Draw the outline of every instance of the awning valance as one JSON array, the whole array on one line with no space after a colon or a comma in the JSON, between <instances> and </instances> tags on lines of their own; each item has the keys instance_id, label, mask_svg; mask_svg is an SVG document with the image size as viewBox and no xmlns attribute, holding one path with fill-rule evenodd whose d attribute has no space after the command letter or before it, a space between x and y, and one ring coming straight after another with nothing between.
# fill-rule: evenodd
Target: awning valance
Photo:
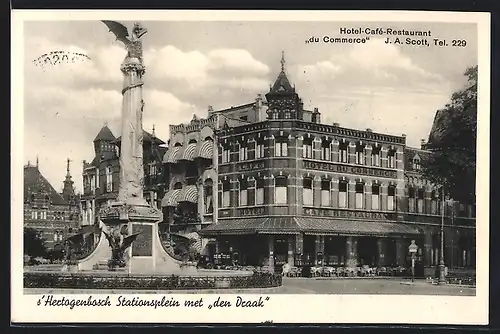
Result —
<instances>
[{"instance_id":1,"label":"awning valance","mask_svg":"<svg viewBox=\"0 0 500 334\"><path fill-rule=\"evenodd\" d=\"M188 144L188 145L182 153L182 155L179 160L183 160L192 161L194 157L197 145L196 143L190 143L192 144Z\"/></svg>"},{"instance_id":2,"label":"awning valance","mask_svg":"<svg viewBox=\"0 0 500 334\"><path fill-rule=\"evenodd\" d=\"M361 221L354 221L331 219L297 217L297 221L301 228L301 230L307 234L340 235L368 235L379 236L402 235L413 235L421 233L418 228L409 224L401 222L383 222Z\"/></svg>"},{"instance_id":3,"label":"awning valance","mask_svg":"<svg viewBox=\"0 0 500 334\"><path fill-rule=\"evenodd\" d=\"M198 191L196 186L194 185L188 185L183 188L179 196L178 202L184 202L197 203L198 201Z\"/></svg>"},{"instance_id":4,"label":"awning valance","mask_svg":"<svg viewBox=\"0 0 500 334\"><path fill-rule=\"evenodd\" d=\"M179 196L180 195L182 190L180 189L175 189L167 192L162 199L161 204L162 207L173 207L177 206L178 202Z\"/></svg>"},{"instance_id":5,"label":"awning valance","mask_svg":"<svg viewBox=\"0 0 500 334\"><path fill-rule=\"evenodd\" d=\"M213 157L213 145L214 145L213 141L209 140L205 140L205 141L199 143L196 149L195 156L193 157L197 158L212 159Z\"/></svg>"},{"instance_id":6,"label":"awning valance","mask_svg":"<svg viewBox=\"0 0 500 334\"><path fill-rule=\"evenodd\" d=\"M299 233L299 226L296 221L296 218L292 217L264 217L262 218L246 218L221 220L216 224L210 226L200 231L204 235L217 235L251 234L294 234Z\"/></svg>"},{"instance_id":7,"label":"awning valance","mask_svg":"<svg viewBox=\"0 0 500 334\"><path fill-rule=\"evenodd\" d=\"M179 159L181 156L181 152L182 146L176 146L174 147L169 149L165 154L163 159L163 163L177 163Z\"/></svg>"}]
</instances>

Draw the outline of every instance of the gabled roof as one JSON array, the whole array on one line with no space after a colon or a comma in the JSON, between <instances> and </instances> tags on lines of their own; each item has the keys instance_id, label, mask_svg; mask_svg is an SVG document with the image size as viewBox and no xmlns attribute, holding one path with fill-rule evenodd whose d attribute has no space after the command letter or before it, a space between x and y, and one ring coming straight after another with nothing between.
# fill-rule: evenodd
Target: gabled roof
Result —
<instances>
[{"instance_id":1,"label":"gabled roof","mask_svg":"<svg viewBox=\"0 0 500 334\"><path fill-rule=\"evenodd\" d=\"M160 144L165 144L165 142L157 137L152 135L152 134L144 130L143 131L143 142L152 142L155 144L162 145ZM120 143L121 141L121 136L120 136L112 141L114 142L112 143Z\"/></svg>"},{"instance_id":2,"label":"gabled roof","mask_svg":"<svg viewBox=\"0 0 500 334\"><path fill-rule=\"evenodd\" d=\"M94 142L101 140L106 141L112 141L116 139L115 137L107 125L106 125L104 126L103 126L96 137L95 136Z\"/></svg>"},{"instance_id":3,"label":"gabled roof","mask_svg":"<svg viewBox=\"0 0 500 334\"><path fill-rule=\"evenodd\" d=\"M43 193L47 194L50 198L52 204L61 205L68 204L66 200L59 194L45 177L41 173L37 167L28 165L24 167L24 197L25 201L29 198L30 194Z\"/></svg>"}]
</instances>

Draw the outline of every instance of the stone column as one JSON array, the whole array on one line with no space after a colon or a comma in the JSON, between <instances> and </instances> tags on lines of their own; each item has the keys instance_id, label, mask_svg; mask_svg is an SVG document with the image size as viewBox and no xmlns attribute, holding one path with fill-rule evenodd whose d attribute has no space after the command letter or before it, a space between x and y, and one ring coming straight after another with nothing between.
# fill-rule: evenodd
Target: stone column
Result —
<instances>
[{"instance_id":1,"label":"stone column","mask_svg":"<svg viewBox=\"0 0 500 334\"><path fill-rule=\"evenodd\" d=\"M268 265L273 272L274 270L274 236L270 235L268 238L268 248L269 260Z\"/></svg>"},{"instance_id":2,"label":"stone column","mask_svg":"<svg viewBox=\"0 0 500 334\"><path fill-rule=\"evenodd\" d=\"M339 142L335 140L334 140L331 145L332 149L331 156L332 154L332 161L334 162L338 162L339 160Z\"/></svg>"},{"instance_id":3,"label":"stone column","mask_svg":"<svg viewBox=\"0 0 500 334\"><path fill-rule=\"evenodd\" d=\"M357 266L358 263L357 258L357 237L353 237L349 236L346 239L346 267L352 268Z\"/></svg>"},{"instance_id":4,"label":"stone column","mask_svg":"<svg viewBox=\"0 0 500 334\"><path fill-rule=\"evenodd\" d=\"M430 267L431 265L431 260L432 262L431 255L432 255L431 250L433 248L432 241L432 234L430 230L426 230L424 236L424 255L424 266L426 267Z\"/></svg>"},{"instance_id":5,"label":"stone column","mask_svg":"<svg viewBox=\"0 0 500 334\"><path fill-rule=\"evenodd\" d=\"M313 205L316 207L321 207L321 179L319 176L315 176L313 180Z\"/></svg>"},{"instance_id":6,"label":"stone column","mask_svg":"<svg viewBox=\"0 0 500 334\"><path fill-rule=\"evenodd\" d=\"M347 195L348 197L347 206L350 210L351 209L355 208L355 189L356 183L352 181L349 181L348 185L348 189Z\"/></svg>"},{"instance_id":7,"label":"stone column","mask_svg":"<svg viewBox=\"0 0 500 334\"><path fill-rule=\"evenodd\" d=\"M386 247L387 243L385 242L388 241L384 238L379 238L377 241L378 254L377 259L377 265L378 267L382 267L386 265L385 255L386 253Z\"/></svg>"},{"instance_id":8,"label":"stone column","mask_svg":"<svg viewBox=\"0 0 500 334\"><path fill-rule=\"evenodd\" d=\"M379 206L382 211L387 211L388 209L388 187L386 183L382 183L384 184L381 184L379 189L380 193L381 201L380 206Z\"/></svg>"},{"instance_id":9,"label":"stone column","mask_svg":"<svg viewBox=\"0 0 500 334\"><path fill-rule=\"evenodd\" d=\"M400 238L396 239L396 262L398 266L404 266L406 262L405 255L404 243L404 239Z\"/></svg>"},{"instance_id":10,"label":"stone column","mask_svg":"<svg viewBox=\"0 0 500 334\"><path fill-rule=\"evenodd\" d=\"M339 202L338 204L339 198L338 200L339 194L339 181L338 179L334 179L331 183L331 199L332 207L334 208L338 208L339 206Z\"/></svg>"},{"instance_id":11,"label":"stone column","mask_svg":"<svg viewBox=\"0 0 500 334\"><path fill-rule=\"evenodd\" d=\"M293 235L289 235L291 236L288 236L288 257L287 261L290 266L294 266L294 239L295 239Z\"/></svg>"},{"instance_id":12,"label":"stone column","mask_svg":"<svg viewBox=\"0 0 500 334\"><path fill-rule=\"evenodd\" d=\"M373 209L372 208L372 187L370 182L366 182L364 185L364 209L369 210Z\"/></svg>"}]
</instances>

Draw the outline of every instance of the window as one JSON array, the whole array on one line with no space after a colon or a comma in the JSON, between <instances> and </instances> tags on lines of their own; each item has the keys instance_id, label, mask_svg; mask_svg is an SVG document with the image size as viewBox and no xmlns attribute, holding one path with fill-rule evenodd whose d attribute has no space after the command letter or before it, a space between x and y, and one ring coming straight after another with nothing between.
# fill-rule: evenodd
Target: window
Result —
<instances>
[{"instance_id":1,"label":"window","mask_svg":"<svg viewBox=\"0 0 500 334\"><path fill-rule=\"evenodd\" d=\"M338 161L343 163L347 163L348 161L348 144L344 142L339 144L339 156Z\"/></svg>"},{"instance_id":2,"label":"window","mask_svg":"<svg viewBox=\"0 0 500 334\"><path fill-rule=\"evenodd\" d=\"M412 164L412 166L413 170L418 171L420 170L420 159L418 158L414 158Z\"/></svg>"},{"instance_id":3,"label":"window","mask_svg":"<svg viewBox=\"0 0 500 334\"><path fill-rule=\"evenodd\" d=\"M387 157L388 161L388 168L395 168L395 151L393 150L389 150L388 153Z\"/></svg>"},{"instance_id":4,"label":"window","mask_svg":"<svg viewBox=\"0 0 500 334\"><path fill-rule=\"evenodd\" d=\"M98 167L96 170L96 183L95 187L98 188L100 188L100 171Z\"/></svg>"},{"instance_id":5,"label":"window","mask_svg":"<svg viewBox=\"0 0 500 334\"><path fill-rule=\"evenodd\" d=\"M372 198L371 200L372 210L379 210L380 208L380 185L376 184L373 184L372 187Z\"/></svg>"},{"instance_id":6,"label":"window","mask_svg":"<svg viewBox=\"0 0 500 334\"><path fill-rule=\"evenodd\" d=\"M348 183L345 181L340 181L339 186L339 208L347 208L348 188Z\"/></svg>"},{"instance_id":7,"label":"window","mask_svg":"<svg viewBox=\"0 0 500 334\"><path fill-rule=\"evenodd\" d=\"M376 166L379 167L380 165L380 148L376 147L374 147L372 151L371 162L372 166Z\"/></svg>"},{"instance_id":8,"label":"window","mask_svg":"<svg viewBox=\"0 0 500 334\"><path fill-rule=\"evenodd\" d=\"M331 160L331 151L330 147L331 143L325 140L322 141L321 152L321 159L323 160L327 160L327 161Z\"/></svg>"},{"instance_id":9,"label":"window","mask_svg":"<svg viewBox=\"0 0 500 334\"><path fill-rule=\"evenodd\" d=\"M256 199L255 201L256 205L263 205L264 203L264 179L257 179L256 182Z\"/></svg>"},{"instance_id":10,"label":"window","mask_svg":"<svg viewBox=\"0 0 500 334\"><path fill-rule=\"evenodd\" d=\"M321 206L327 207L331 206L330 201L330 180L322 180L321 183Z\"/></svg>"},{"instance_id":11,"label":"window","mask_svg":"<svg viewBox=\"0 0 500 334\"><path fill-rule=\"evenodd\" d=\"M149 165L149 175L154 177L155 176L158 174L158 170L155 162L151 162Z\"/></svg>"},{"instance_id":12,"label":"window","mask_svg":"<svg viewBox=\"0 0 500 334\"><path fill-rule=\"evenodd\" d=\"M230 152L229 148L225 147L224 147L222 151L222 163L226 163L230 162Z\"/></svg>"},{"instance_id":13,"label":"window","mask_svg":"<svg viewBox=\"0 0 500 334\"><path fill-rule=\"evenodd\" d=\"M313 206L313 180L310 178L304 178L303 181L303 205L306 206Z\"/></svg>"},{"instance_id":14,"label":"window","mask_svg":"<svg viewBox=\"0 0 500 334\"><path fill-rule=\"evenodd\" d=\"M364 205L364 184L362 183L357 183L355 187L355 208L358 209L363 209Z\"/></svg>"},{"instance_id":15,"label":"window","mask_svg":"<svg viewBox=\"0 0 500 334\"><path fill-rule=\"evenodd\" d=\"M280 140L276 140L275 145L275 156L278 157L284 157L288 155L287 149L288 150L287 146L287 142L283 139L278 139Z\"/></svg>"},{"instance_id":16,"label":"window","mask_svg":"<svg viewBox=\"0 0 500 334\"><path fill-rule=\"evenodd\" d=\"M364 146L360 144L359 143L356 147L356 164L365 164L364 158L365 160L364 150Z\"/></svg>"},{"instance_id":17,"label":"window","mask_svg":"<svg viewBox=\"0 0 500 334\"><path fill-rule=\"evenodd\" d=\"M209 214L213 213L213 182L211 179L207 179L204 183L204 188L205 208L205 213Z\"/></svg>"},{"instance_id":18,"label":"window","mask_svg":"<svg viewBox=\"0 0 500 334\"><path fill-rule=\"evenodd\" d=\"M459 216L462 217L466 217L467 214L466 209L466 205L462 203L460 203L459 206Z\"/></svg>"},{"instance_id":19,"label":"window","mask_svg":"<svg viewBox=\"0 0 500 334\"><path fill-rule=\"evenodd\" d=\"M313 157L313 148L312 139L308 138L306 139L304 139L303 148L303 157L305 158L312 159Z\"/></svg>"},{"instance_id":20,"label":"window","mask_svg":"<svg viewBox=\"0 0 500 334\"><path fill-rule=\"evenodd\" d=\"M94 191L96 188L95 176L93 175L91 175L90 178L90 185L91 191Z\"/></svg>"},{"instance_id":21,"label":"window","mask_svg":"<svg viewBox=\"0 0 500 334\"><path fill-rule=\"evenodd\" d=\"M59 240L58 239L58 233L56 232L54 232L53 239L55 241Z\"/></svg>"},{"instance_id":22,"label":"window","mask_svg":"<svg viewBox=\"0 0 500 334\"><path fill-rule=\"evenodd\" d=\"M249 160L248 159L248 147L246 146L240 146L239 151L239 161Z\"/></svg>"},{"instance_id":23,"label":"window","mask_svg":"<svg viewBox=\"0 0 500 334\"><path fill-rule=\"evenodd\" d=\"M409 206L409 212L415 212L415 197L416 193L414 188L409 188L408 194Z\"/></svg>"},{"instance_id":24,"label":"window","mask_svg":"<svg viewBox=\"0 0 500 334\"><path fill-rule=\"evenodd\" d=\"M240 119L246 121L248 120L248 116L240 116Z\"/></svg>"},{"instance_id":25,"label":"window","mask_svg":"<svg viewBox=\"0 0 500 334\"><path fill-rule=\"evenodd\" d=\"M240 186L239 193L239 205L242 206L247 206L248 204L248 185L247 180L243 179L242 178L239 182L239 188Z\"/></svg>"},{"instance_id":26,"label":"window","mask_svg":"<svg viewBox=\"0 0 500 334\"><path fill-rule=\"evenodd\" d=\"M106 169L106 192L111 192L113 191L112 174L111 166L107 166Z\"/></svg>"},{"instance_id":27,"label":"window","mask_svg":"<svg viewBox=\"0 0 500 334\"><path fill-rule=\"evenodd\" d=\"M32 211L31 214L31 218L34 219L38 219L38 216L37 211Z\"/></svg>"},{"instance_id":28,"label":"window","mask_svg":"<svg viewBox=\"0 0 500 334\"><path fill-rule=\"evenodd\" d=\"M276 178L275 179L275 203L278 204L287 204L287 178L283 177L278 177Z\"/></svg>"},{"instance_id":29,"label":"window","mask_svg":"<svg viewBox=\"0 0 500 334\"><path fill-rule=\"evenodd\" d=\"M387 209L390 211L394 211L395 209L395 191L396 189L394 185L392 185L388 187Z\"/></svg>"},{"instance_id":30,"label":"window","mask_svg":"<svg viewBox=\"0 0 500 334\"><path fill-rule=\"evenodd\" d=\"M258 159L263 158L264 156L264 144L262 142L258 142L256 143L255 154L255 158Z\"/></svg>"},{"instance_id":31,"label":"window","mask_svg":"<svg viewBox=\"0 0 500 334\"><path fill-rule=\"evenodd\" d=\"M230 183L229 181L225 181L222 185L222 207L229 207L230 205Z\"/></svg>"},{"instance_id":32,"label":"window","mask_svg":"<svg viewBox=\"0 0 500 334\"><path fill-rule=\"evenodd\" d=\"M419 213L423 213L424 211L424 190L422 189L418 189L417 194L417 212Z\"/></svg>"},{"instance_id":33,"label":"window","mask_svg":"<svg viewBox=\"0 0 500 334\"><path fill-rule=\"evenodd\" d=\"M284 118L286 119L290 119L291 117L290 111L286 110L284 114Z\"/></svg>"},{"instance_id":34,"label":"window","mask_svg":"<svg viewBox=\"0 0 500 334\"><path fill-rule=\"evenodd\" d=\"M434 189L431 194L431 206L430 211L431 209L431 214L437 214L437 193Z\"/></svg>"},{"instance_id":35,"label":"window","mask_svg":"<svg viewBox=\"0 0 500 334\"><path fill-rule=\"evenodd\" d=\"M182 189L182 183L180 182L176 182L173 187L174 190L181 189Z\"/></svg>"}]
</instances>

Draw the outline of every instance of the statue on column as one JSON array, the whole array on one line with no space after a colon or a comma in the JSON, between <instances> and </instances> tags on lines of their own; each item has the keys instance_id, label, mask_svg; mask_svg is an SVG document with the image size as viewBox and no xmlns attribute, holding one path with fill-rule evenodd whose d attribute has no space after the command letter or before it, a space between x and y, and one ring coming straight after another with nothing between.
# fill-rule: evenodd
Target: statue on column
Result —
<instances>
[{"instance_id":1,"label":"statue on column","mask_svg":"<svg viewBox=\"0 0 500 334\"><path fill-rule=\"evenodd\" d=\"M128 52L127 57L130 58L138 58L142 64L142 56L143 52L142 47L142 42L140 39L146 32L147 34L147 29L143 28L139 22L135 23L130 36L128 29L122 24L118 22L114 21L107 21L103 20L102 22L108 27L110 32L111 32L115 35L117 40L121 41L125 46Z\"/></svg>"}]
</instances>

